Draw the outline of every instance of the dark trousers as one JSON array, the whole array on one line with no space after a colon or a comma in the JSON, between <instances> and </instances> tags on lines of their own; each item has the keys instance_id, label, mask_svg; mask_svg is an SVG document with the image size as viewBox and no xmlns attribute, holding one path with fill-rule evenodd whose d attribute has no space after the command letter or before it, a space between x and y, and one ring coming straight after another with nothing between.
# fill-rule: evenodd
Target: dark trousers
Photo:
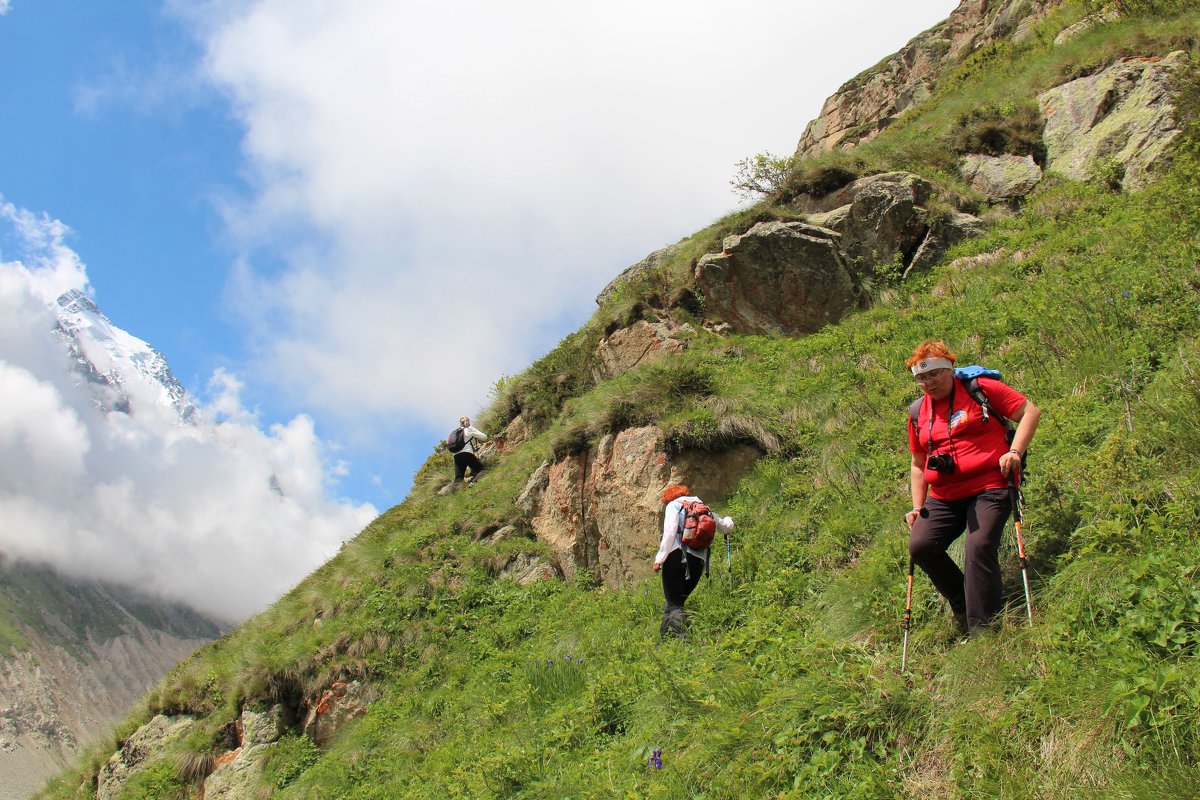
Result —
<instances>
[{"instance_id":1,"label":"dark trousers","mask_svg":"<svg viewBox=\"0 0 1200 800\"><path fill-rule=\"evenodd\" d=\"M703 574L705 563L701 557L688 553L686 569L683 560L684 550L678 549L671 552L663 563L661 570L663 590L666 601L663 620L660 629L660 638L669 632L681 639L685 634L686 625L683 608L687 599L698 584Z\"/></svg>"},{"instance_id":2,"label":"dark trousers","mask_svg":"<svg viewBox=\"0 0 1200 800\"><path fill-rule=\"evenodd\" d=\"M478 457L472 452L459 452L454 454L455 473L454 480L456 482L462 481L465 476L466 470L470 468L474 477L484 470L484 466Z\"/></svg>"},{"instance_id":3,"label":"dark trousers","mask_svg":"<svg viewBox=\"0 0 1200 800\"><path fill-rule=\"evenodd\" d=\"M998 553L1003 530L1011 511L1011 499L1007 489L992 489L972 497L947 502L931 497L926 502L927 517L917 517L909 541L909 552L914 561L929 577L936 588L949 602L956 616L965 616L968 630L991 623L1002 607L1002 583ZM967 535L963 571L947 553L947 548L965 531Z\"/></svg>"}]
</instances>

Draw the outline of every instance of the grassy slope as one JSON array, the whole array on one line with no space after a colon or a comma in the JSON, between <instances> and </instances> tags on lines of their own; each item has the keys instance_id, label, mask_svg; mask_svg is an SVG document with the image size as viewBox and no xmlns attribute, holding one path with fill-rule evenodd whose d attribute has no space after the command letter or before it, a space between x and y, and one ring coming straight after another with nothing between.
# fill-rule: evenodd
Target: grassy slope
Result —
<instances>
[{"instance_id":1,"label":"grassy slope","mask_svg":"<svg viewBox=\"0 0 1200 800\"><path fill-rule=\"evenodd\" d=\"M1137 196L1048 179L1023 210L959 252L1023 252L985 268L937 272L899 288L878 288L876 306L814 336L794 340L700 336L681 358L593 388L580 361L608 320L634 313L630 294L502 389L490 422L499 423L521 408L547 427L467 491L442 499L434 491L450 470L447 456L433 456L411 494L273 608L179 667L126 726L126 733L153 711L202 713L207 721L184 745L192 753L218 750L239 708L289 700L341 676L367 678L382 694L370 711L325 754L294 736L276 750L264 779L282 797L428 798L539 797L1182 797L1196 785L1200 689L1196 527L1200 517L1200 278L1200 131L1191 129L1171 174ZM475 544L475 533L518 516L512 503L530 472L552 451L565 452L621 422L656 419L680 446L753 438L772 447L724 508L739 521L731 575L721 563L693 598L693 640L656 644L660 591L652 580L616 593L556 582L523 588L493 578L498 552L541 550L535 542ZM915 390L900 368L914 341L944 336L967 362L995 365L1044 409L1027 484L1026 534L1032 560L1036 624L1027 627L1010 546L1007 626L995 637L960 644L928 581L918 579L909 676L898 672L905 555L901 516L907 505L903 413ZM1056 50L1043 43L983 56L950 81L931 110L861 149L864 160L918 167L945 162L936 136L955 116L944 109L1029 90L1135 39L1150 52L1178 45L1178 31L1200 31L1195 11L1169 23L1128 21ZM166 764L133 783L123 797L184 796ZM651 748L662 748L663 771L645 767ZM46 796L74 796L69 776Z\"/></svg>"}]
</instances>

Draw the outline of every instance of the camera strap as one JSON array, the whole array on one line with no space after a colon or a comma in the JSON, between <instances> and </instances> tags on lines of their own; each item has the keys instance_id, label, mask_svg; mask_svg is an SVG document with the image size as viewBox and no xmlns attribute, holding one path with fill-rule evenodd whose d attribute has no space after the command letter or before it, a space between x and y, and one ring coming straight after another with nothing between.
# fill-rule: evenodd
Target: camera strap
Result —
<instances>
[{"instance_id":1,"label":"camera strap","mask_svg":"<svg viewBox=\"0 0 1200 800\"><path fill-rule=\"evenodd\" d=\"M953 406L956 389L957 379L955 379L951 386L951 390L948 400L947 420L946 424L947 428L947 445L953 455L954 449L952 437L951 420L953 416ZM934 401L932 396L926 395L929 401L928 424L927 461L933 454Z\"/></svg>"}]
</instances>

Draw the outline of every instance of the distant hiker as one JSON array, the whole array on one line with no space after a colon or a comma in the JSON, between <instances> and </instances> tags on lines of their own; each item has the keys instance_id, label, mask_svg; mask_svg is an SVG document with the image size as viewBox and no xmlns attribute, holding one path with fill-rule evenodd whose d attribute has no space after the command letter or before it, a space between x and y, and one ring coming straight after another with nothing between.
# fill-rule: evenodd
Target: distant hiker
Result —
<instances>
[{"instance_id":1,"label":"distant hiker","mask_svg":"<svg viewBox=\"0 0 1200 800\"><path fill-rule=\"evenodd\" d=\"M908 438L912 457L910 475L912 510L904 516L910 531L909 554L948 601L959 625L969 634L989 626L1002 607L1002 584L998 554L1002 531L1011 512L1009 477L1020 472L1024 457L1039 422L1041 411L1021 394L995 377L986 377L988 371L973 379L954 371L955 354L940 340L927 340L916 347L906 364L925 394L909 409ZM946 551L965 530L967 534L963 573ZM1005 419L1018 423L1012 434Z\"/></svg>"},{"instance_id":2,"label":"distant hiker","mask_svg":"<svg viewBox=\"0 0 1200 800\"><path fill-rule=\"evenodd\" d=\"M447 447L453 455L455 466L454 484L463 481L468 467L471 471L470 480L474 480L485 468L475 451L475 441L487 441L487 435L471 425L470 418L465 416L460 418L459 425L447 438Z\"/></svg>"},{"instance_id":3,"label":"distant hiker","mask_svg":"<svg viewBox=\"0 0 1200 800\"><path fill-rule=\"evenodd\" d=\"M727 534L733 530L735 522L729 517L718 517L684 485L670 485L664 488L661 497L665 505L662 540L652 568L661 572L666 604L660 630L660 638L670 632L678 638L685 637L684 604L698 583L707 566L710 544L716 531Z\"/></svg>"}]
</instances>

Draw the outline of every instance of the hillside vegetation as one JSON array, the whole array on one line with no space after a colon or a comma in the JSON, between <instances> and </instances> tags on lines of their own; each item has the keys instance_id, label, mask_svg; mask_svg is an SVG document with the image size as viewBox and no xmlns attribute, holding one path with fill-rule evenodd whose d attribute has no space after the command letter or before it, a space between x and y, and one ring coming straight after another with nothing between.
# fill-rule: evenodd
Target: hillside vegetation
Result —
<instances>
[{"instance_id":1,"label":"hillside vegetation","mask_svg":"<svg viewBox=\"0 0 1200 800\"><path fill-rule=\"evenodd\" d=\"M244 708L296 707L340 678L362 680L377 692L365 715L323 749L297 733L286 734L266 759L260 795L287 798L1140 798L1195 797L1200 783L1200 342L1200 87L1193 68L1177 83L1184 130L1170 171L1138 194L1048 177L1015 214L991 214L989 232L950 254L998 256L904 281L882 274L871 287L871 307L811 336L793 339L696 333L685 353L596 385L587 362L605 331L666 306L697 324L704 307L688 290L691 260L757 219L786 216L785 194L835 168L857 174L904 167L936 181L946 206L972 202L953 166L956 149L979 121L1011 121L1016 143L1035 92L1123 56L1197 49L1200 13L1191 3L1130 3L1123 18L1055 47L1052 34L978 52L939 82L933 99L868 143L797 165L778 193L682 242L675 260L623 290L526 373L502 381L480 427L496 431L520 412L538 435L497 461L478 483L444 498L436 493L451 472L448 454L436 452L418 475L413 491L275 606L176 668L118 733L118 742L156 713L198 715L202 723L127 785L120 798L185 798L231 741L233 723ZM511 552L546 553L530 538L490 545L480 533L521 518L514 500L543 459L580 450L606 432L651 421L666 430L668 447L711 449L751 440L766 453L721 510L738 520L730 560L715 549L714 569L690 600L691 639L658 642L661 590L655 578L618 591L596 589L588 574L522 587L495 574ZM965 362L995 366L1043 410L1024 493L1034 619L1027 623L1013 542L1004 549L1010 606L999 633L962 642L934 589L918 575L907 674L900 671L908 499L905 409L918 392L902 365L915 342L943 337ZM94 797L94 774L112 751L111 742L43 793L48 798ZM1086 4L1072 4L1054 22L1084 13ZM660 749L662 769L646 763Z\"/></svg>"}]
</instances>

